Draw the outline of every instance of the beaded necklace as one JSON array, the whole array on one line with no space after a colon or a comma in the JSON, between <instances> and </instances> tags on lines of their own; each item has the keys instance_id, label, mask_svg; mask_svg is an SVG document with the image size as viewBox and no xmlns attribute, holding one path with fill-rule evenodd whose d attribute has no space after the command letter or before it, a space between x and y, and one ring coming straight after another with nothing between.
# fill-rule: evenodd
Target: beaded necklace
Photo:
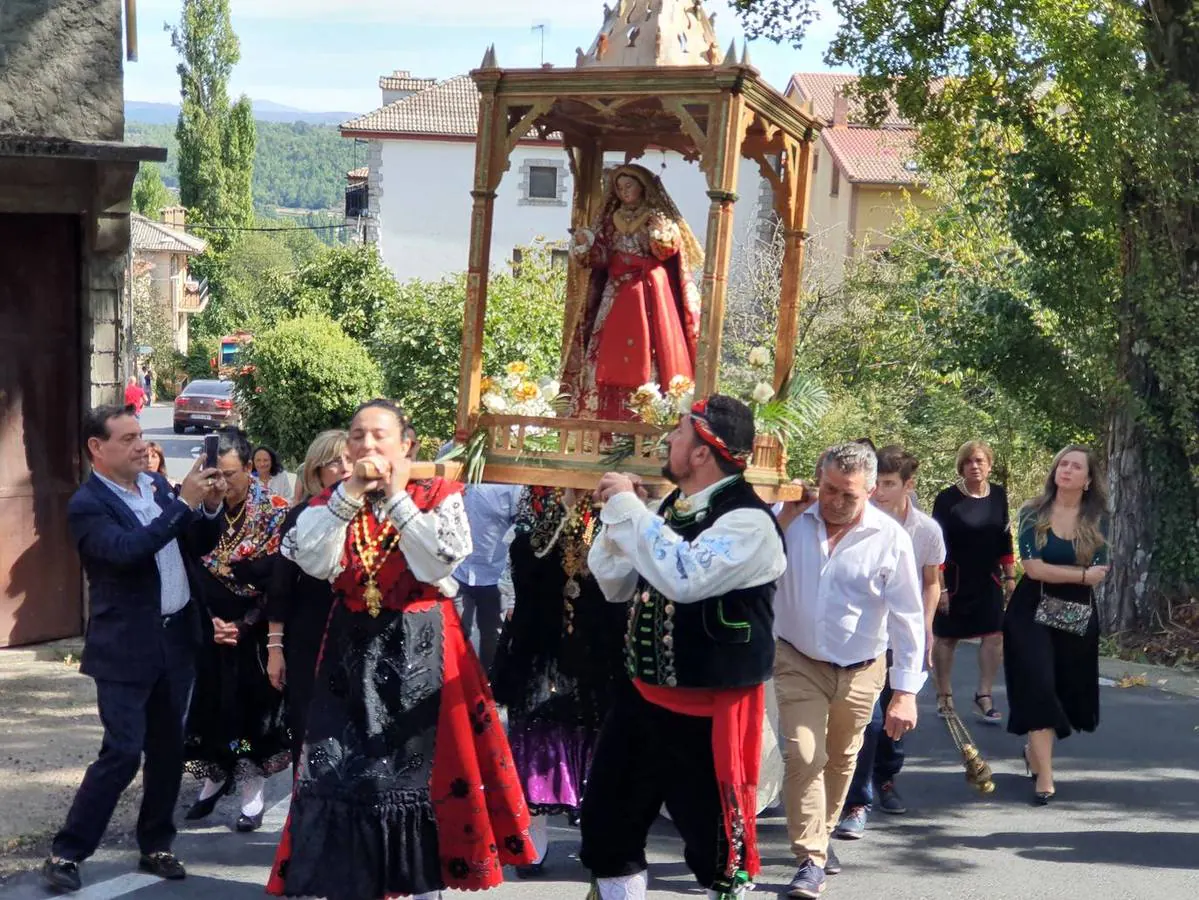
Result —
<instances>
[{"instance_id":1,"label":"beaded necklace","mask_svg":"<svg viewBox=\"0 0 1199 900\"><path fill-rule=\"evenodd\" d=\"M363 596L368 614L372 617L378 617L382 608L383 595L375 579L399 541L389 539L397 533L389 518L373 537L369 535L365 523L365 511L357 516L351 525L351 531L354 548L362 562L362 566L367 578Z\"/></svg>"},{"instance_id":2,"label":"beaded necklace","mask_svg":"<svg viewBox=\"0 0 1199 900\"><path fill-rule=\"evenodd\" d=\"M227 510L224 514L226 528L222 533L213 554L218 561L217 573L223 577L232 577L232 571L228 561L240 543L246 520L246 502L243 501L237 512L231 516Z\"/></svg>"}]
</instances>

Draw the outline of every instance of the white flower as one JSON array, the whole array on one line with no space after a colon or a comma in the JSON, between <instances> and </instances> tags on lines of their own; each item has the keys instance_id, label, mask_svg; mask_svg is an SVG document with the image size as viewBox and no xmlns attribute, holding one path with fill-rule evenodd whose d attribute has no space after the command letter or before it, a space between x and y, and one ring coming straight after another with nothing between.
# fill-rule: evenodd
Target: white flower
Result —
<instances>
[{"instance_id":1,"label":"white flower","mask_svg":"<svg viewBox=\"0 0 1199 900\"><path fill-rule=\"evenodd\" d=\"M547 404L552 404L561 393L561 386L559 382L551 379L541 385L541 395Z\"/></svg>"},{"instance_id":2,"label":"white flower","mask_svg":"<svg viewBox=\"0 0 1199 900\"><path fill-rule=\"evenodd\" d=\"M521 374L508 374L503 377L502 383L504 388L510 390L517 388L523 380Z\"/></svg>"},{"instance_id":3,"label":"white flower","mask_svg":"<svg viewBox=\"0 0 1199 900\"><path fill-rule=\"evenodd\" d=\"M689 391L680 396L678 403L678 409L677 411L679 415L689 415L694 402L694 391Z\"/></svg>"},{"instance_id":4,"label":"white flower","mask_svg":"<svg viewBox=\"0 0 1199 900\"><path fill-rule=\"evenodd\" d=\"M493 393L488 393L481 396L481 403L488 412L494 414L500 414L505 412L508 408L507 402L503 396Z\"/></svg>"},{"instance_id":5,"label":"white flower","mask_svg":"<svg viewBox=\"0 0 1199 900\"><path fill-rule=\"evenodd\" d=\"M754 402L761 404L768 402L774 395L774 390L771 385L765 382L759 382L754 388L752 394L752 398Z\"/></svg>"},{"instance_id":6,"label":"white flower","mask_svg":"<svg viewBox=\"0 0 1199 900\"><path fill-rule=\"evenodd\" d=\"M771 355L769 350L765 347L758 346L752 349L750 352L748 361L751 366L758 367L763 367L769 364Z\"/></svg>"}]
</instances>

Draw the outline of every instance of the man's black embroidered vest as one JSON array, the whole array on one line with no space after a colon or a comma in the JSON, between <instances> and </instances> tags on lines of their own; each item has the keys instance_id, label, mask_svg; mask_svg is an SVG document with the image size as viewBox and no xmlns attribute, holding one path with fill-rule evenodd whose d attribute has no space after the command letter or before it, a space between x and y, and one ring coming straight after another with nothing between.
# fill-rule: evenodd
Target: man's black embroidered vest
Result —
<instances>
[{"instance_id":1,"label":"man's black embroidered vest","mask_svg":"<svg viewBox=\"0 0 1199 900\"><path fill-rule=\"evenodd\" d=\"M649 684L674 687L711 688L745 687L760 684L771 677L774 657L773 612L774 582L733 591L692 603L674 603L641 577L629 611L629 623L626 639L626 659L629 675ZM743 478L717 489L707 509L695 515L676 507L680 494L677 490L667 497L659 511L672 530L691 543L722 516L736 509L761 509L782 537L771 511Z\"/></svg>"}]
</instances>

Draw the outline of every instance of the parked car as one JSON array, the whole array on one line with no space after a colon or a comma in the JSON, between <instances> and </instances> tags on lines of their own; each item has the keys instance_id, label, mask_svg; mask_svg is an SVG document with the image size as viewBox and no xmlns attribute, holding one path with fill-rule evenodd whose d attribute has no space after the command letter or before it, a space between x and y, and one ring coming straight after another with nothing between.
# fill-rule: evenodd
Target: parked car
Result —
<instances>
[{"instance_id":1,"label":"parked car","mask_svg":"<svg viewBox=\"0 0 1199 900\"><path fill-rule=\"evenodd\" d=\"M231 381L209 380L192 380L174 402L174 432L181 435L190 426L200 431L211 430L227 427L240 427L241 415L234 397L234 385Z\"/></svg>"}]
</instances>

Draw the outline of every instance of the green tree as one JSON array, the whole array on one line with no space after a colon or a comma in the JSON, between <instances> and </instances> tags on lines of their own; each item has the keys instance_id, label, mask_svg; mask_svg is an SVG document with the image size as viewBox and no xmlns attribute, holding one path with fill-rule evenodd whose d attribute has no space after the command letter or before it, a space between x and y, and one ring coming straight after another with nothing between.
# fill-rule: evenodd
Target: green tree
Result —
<instances>
[{"instance_id":1,"label":"green tree","mask_svg":"<svg viewBox=\"0 0 1199 900\"><path fill-rule=\"evenodd\" d=\"M172 44L181 57L177 70L181 84L181 110L176 131L180 199L199 224L225 229L249 226L253 223L252 181L256 134L249 100L244 96L231 107L228 95L228 79L240 56L240 45L231 25L229 0L184 0L180 24L171 30ZM224 229L205 233L218 254L232 244L232 233Z\"/></svg>"},{"instance_id":2,"label":"green tree","mask_svg":"<svg viewBox=\"0 0 1199 900\"><path fill-rule=\"evenodd\" d=\"M1194 463L1199 455L1199 233L1194 226L1199 217L1199 4L1192 0L985 0L964 6L935 2L894 3L889 0L834 0L843 23L828 53L829 62L855 65L863 75L858 88L870 117L877 118L890 102L921 128L921 151L929 167L945 171L964 161L966 174L1000 200L1012 236L1026 258L1031 290L1038 301L1019 326L1068 340L1072 357L1091 356L1111 373L1102 390L1114 512L1112 536L1116 565L1104 597L1106 625L1122 628L1145 623L1175 599L1188 596L1199 567L1199 480ZM751 33L799 42L811 18L814 0L733 0ZM1002 353L991 364L1009 383L1021 380L1021 370Z\"/></svg>"},{"instance_id":3,"label":"green tree","mask_svg":"<svg viewBox=\"0 0 1199 900\"><path fill-rule=\"evenodd\" d=\"M159 166L154 163L141 163L133 188L132 199L135 210L142 215L152 219L159 219L162 209L174 203L174 198L163 183Z\"/></svg>"},{"instance_id":4,"label":"green tree","mask_svg":"<svg viewBox=\"0 0 1199 900\"><path fill-rule=\"evenodd\" d=\"M414 281L401 285L385 316L378 322L370 343L372 354L383 368L388 394L401 402L422 437L438 443L453 437L457 400L465 295L465 275L437 282ZM506 363L518 360L527 362L536 376L555 377L559 372L562 335L562 298L565 294L565 271L552 266L549 252L541 247L525 250L519 273L495 274L489 282L483 358L485 373L498 374Z\"/></svg>"},{"instance_id":5,"label":"green tree","mask_svg":"<svg viewBox=\"0 0 1199 900\"><path fill-rule=\"evenodd\" d=\"M302 458L313 437L322 430L346 427L355 408L364 401L380 394L382 386L381 372L364 347L350 337L332 320L318 315L291 319L256 337L249 352L250 372L238 378L238 392L246 410L246 428L255 440L269 445L292 463Z\"/></svg>"},{"instance_id":6,"label":"green tree","mask_svg":"<svg viewBox=\"0 0 1199 900\"><path fill-rule=\"evenodd\" d=\"M395 278L383 262L375 245L347 245L329 249L311 259L300 268L295 278L283 287L290 295L277 303L305 313L317 313L331 316L353 339L365 341L374 334L383 315L395 305L399 294Z\"/></svg>"}]
</instances>

